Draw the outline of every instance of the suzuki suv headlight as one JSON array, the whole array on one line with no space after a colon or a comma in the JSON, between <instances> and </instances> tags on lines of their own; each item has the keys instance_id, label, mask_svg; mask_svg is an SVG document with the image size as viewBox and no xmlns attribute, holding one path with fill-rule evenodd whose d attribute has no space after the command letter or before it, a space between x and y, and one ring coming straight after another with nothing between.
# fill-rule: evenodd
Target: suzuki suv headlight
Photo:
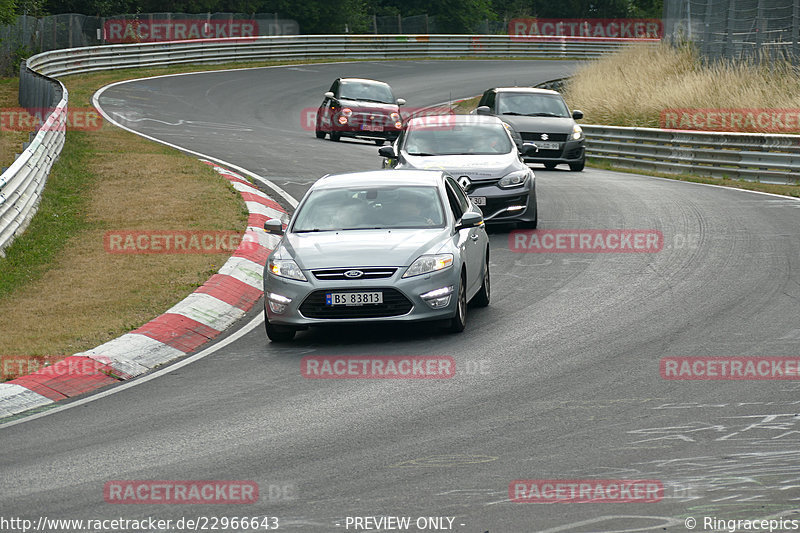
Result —
<instances>
[{"instance_id":1,"label":"suzuki suv headlight","mask_svg":"<svg viewBox=\"0 0 800 533\"><path fill-rule=\"evenodd\" d=\"M446 269L453 265L454 255L446 252L445 254L425 255L421 256L414 261L402 277L406 278Z\"/></svg>"},{"instance_id":2,"label":"suzuki suv headlight","mask_svg":"<svg viewBox=\"0 0 800 533\"><path fill-rule=\"evenodd\" d=\"M528 176L528 171L522 170L510 173L505 176L497 183L500 188L510 188L519 187L525 184L526 180Z\"/></svg>"},{"instance_id":3,"label":"suzuki suv headlight","mask_svg":"<svg viewBox=\"0 0 800 533\"><path fill-rule=\"evenodd\" d=\"M573 127L572 139L576 140L580 140L583 136L582 128L578 125L576 123Z\"/></svg>"},{"instance_id":4,"label":"suzuki suv headlight","mask_svg":"<svg viewBox=\"0 0 800 533\"><path fill-rule=\"evenodd\" d=\"M276 276L302 281L307 281L307 279L295 261L288 259L271 259L268 264L268 268L271 273Z\"/></svg>"}]
</instances>

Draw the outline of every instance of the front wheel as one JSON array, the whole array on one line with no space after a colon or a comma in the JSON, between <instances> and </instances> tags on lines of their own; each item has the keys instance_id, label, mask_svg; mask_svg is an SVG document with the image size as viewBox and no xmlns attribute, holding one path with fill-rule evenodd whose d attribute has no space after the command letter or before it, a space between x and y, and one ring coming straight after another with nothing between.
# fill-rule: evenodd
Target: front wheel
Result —
<instances>
[{"instance_id":1,"label":"front wheel","mask_svg":"<svg viewBox=\"0 0 800 533\"><path fill-rule=\"evenodd\" d=\"M558 163L550 162L545 162L544 165L545 169L550 170L552 170L556 168L557 164Z\"/></svg>"},{"instance_id":2,"label":"front wheel","mask_svg":"<svg viewBox=\"0 0 800 533\"><path fill-rule=\"evenodd\" d=\"M578 172L583 170L585 166L585 159L583 159L575 163L571 163L569 164L570 170L574 172Z\"/></svg>"},{"instance_id":3,"label":"front wheel","mask_svg":"<svg viewBox=\"0 0 800 533\"><path fill-rule=\"evenodd\" d=\"M331 133L330 131L330 140L336 142L340 141L341 135L340 133L336 133L332 131Z\"/></svg>"},{"instance_id":4,"label":"front wheel","mask_svg":"<svg viewBox=\"0 0 800 533\"><path fill-rule=\"evenodd\" d=\"M379 146L383 146L385 142L385 140L381 139L376 139L375 141L374 139L375 145Z\"/></svg>"},{"instance_id":5,"label":"front wheel","mask_svg":"<svg viewBox=\"0 0 800 533\"><path fill-rule=\"evenodd\" d=\"M448 329L452 333L459 333L464 331L466 324L467 306L465 285L464 281L464 277L462 274L457 297L457 303L455 316L452 318Z\"/></svg>"},{"instance_id":6,"label":"front wheel","mask_svg":"<svg viewBox=\"0 0 800 533\"><path fill-rule=\"evenodd\" d=\"M265 309L265 325L266 333L270 341L278 343L291 341L295 337L296 331L294 328L284 326L272 325L269 321Z\"/></svg>"},{"instance_id":7,"label":"front wheel","mask_svg":"<svg viewBox=\"0 0 800 533\"><path fill-rule=\"evenodd\" d=\"M488 250L485 265L485 270L482 285L478 292L475 296L472 301L477 307L485 307L489 305L490 301L490 276Z\"/></svg>"}]
</instances>

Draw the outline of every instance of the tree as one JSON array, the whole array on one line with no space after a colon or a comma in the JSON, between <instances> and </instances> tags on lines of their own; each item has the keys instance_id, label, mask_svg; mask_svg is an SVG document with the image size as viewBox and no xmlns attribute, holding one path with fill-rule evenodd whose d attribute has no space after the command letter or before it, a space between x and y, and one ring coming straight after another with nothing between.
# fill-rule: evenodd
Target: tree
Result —
<instances>
[{"instance_id":1,"label":"tree","mask_svg":"<svg viewBox=\"0 0 800 533\"><path fill-rule=\"evenodd\" d=\"M13 23L16 18L16 4L15 0L0 0L0 24L7 25Z\"/></svg>"}]
</instances>

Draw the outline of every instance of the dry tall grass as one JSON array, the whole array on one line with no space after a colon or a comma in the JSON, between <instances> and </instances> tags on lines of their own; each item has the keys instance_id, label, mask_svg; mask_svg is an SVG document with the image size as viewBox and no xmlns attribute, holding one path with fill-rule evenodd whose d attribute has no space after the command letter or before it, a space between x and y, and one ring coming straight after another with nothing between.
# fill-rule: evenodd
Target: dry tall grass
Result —
<instances>
[{"instance_id":1,"label":"dry tall grass","mask_svg":"<svg viewBox=\"0 0 800 533\"><path fill-rule=\"evenodd\" d=\"M688 108L722 109L741 108L793 109L800 110L800 75L787 63L727 63L703 64L691 48L676 48L663 44L657 47L632 46L616 54L603 57L580 68L570 82L564 94L571 108L581 109L586 115L585 124L658 127L662 110Z\"/></svg>"}]
</instances>

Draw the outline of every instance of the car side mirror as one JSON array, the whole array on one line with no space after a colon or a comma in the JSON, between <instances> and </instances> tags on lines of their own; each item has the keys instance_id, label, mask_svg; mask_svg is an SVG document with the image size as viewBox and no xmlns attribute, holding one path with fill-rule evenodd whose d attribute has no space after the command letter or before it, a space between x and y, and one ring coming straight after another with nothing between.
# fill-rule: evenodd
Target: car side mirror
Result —
<instances>
[{"instance_id":1,"label":"car side mirror","mask_svg":"<svg viewBox=\"0 0 800 533\"><path fill-rule=\"evenodd\" d=\"M539 150L538 146L534 143L523 143L522 146L521 153L524 155L532 155L536 154Z\"/></svg>"},{"instance_id":2,"label":"car side mirror","mask_svg":"<svg viewBox=\"0 0 800 533\"><path fill-rule=\"evenodd\" d=\"M573 110L572 114L572 118L575 120L579 120L583 118L584 116L583 112L579 110Z\"/></svg>"},{"instance_id":3,"label":"car side mirror","mask_svg":"<svg viewBox=\"0 0 800 533\"><path fill-rule=\"evenodd\" d=\"M396 102L398 106L402 106L406 104L406 100L402 98L398 98L396 101Z\"/></svg>"},{"instance_id":4,"label":"car side mirror","mask_svg":"<svg viewBox=\"0 0 800 533\"><path fill-rule=\"evenodd\" d=\"M463 215L455 227L455 230L458 231L462 229L470 228L480 226L483 222L483 217L481 214L473 212L468 212L463 214Z\"/></svg>"},{"instance_id":5,"label":"car side mirror","mask_svg":"<svg viewBox=\"0 0 800 533\"><path fill-rule=\"evenodd\" d=\"M394 146L391 145L387 146L379 147L378 152L381 157L388 158L392 159L397 157Z\"/></svg>"},{"instance_id":6,"label":"car side mirror","mask_svg":"<svg viewBox=\"0 0 800 533\"><path fill-rule=\"evenodd\" d=\"M268 219L264 224L265 231L269 234L281 236L284 234L283 225L280 219Z\"/></svg>"},{"instance_id":7,"label":"car side mirror","mask_svg":"<svg viewBox=\"0 0 800 533\"><path fill-rule=\"evenodd\" d=\"M326 92L324 94L325 97L330 99L334 98L334 93L330 91Z\"/></svg>"},{"instance_id":8,"label":"car side mirror","mask_svg":"<svg viewBox=\"0 0 800 533\"><path fill-rule=\"evenodd\" d=\"M478 106L476 110L476 114L481 115L491 115L491 109L487 106L483 105L485 106Z\"/></svg>"}]
</instances>

